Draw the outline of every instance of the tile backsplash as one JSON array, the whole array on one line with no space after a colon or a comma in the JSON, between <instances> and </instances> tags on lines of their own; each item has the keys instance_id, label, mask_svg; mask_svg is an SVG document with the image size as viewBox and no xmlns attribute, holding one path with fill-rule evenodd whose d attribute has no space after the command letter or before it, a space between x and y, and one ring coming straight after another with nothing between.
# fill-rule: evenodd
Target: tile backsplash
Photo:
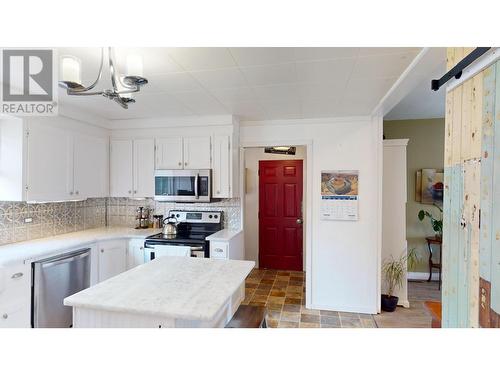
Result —
<instances>
[{"instance_id":1,"label":"tile backsplash","mask_svg":"<svg viewBox=\"0 0 500 375\"><path fill-rule=\"evenodd\" d=\"M99 198L97 199L88 199L84 201L70 202L38 203L14 202L0 202L0 244L4 244L46 237L87 229L106 226L106 198ZM25 218L32 218L31 222L25 224Z\"/></svg>"},{"instance_id":2,"label":"tile backsplash","mask_svg":"<svg viewBox=\"0 0 500 375\"><path fill-rule=\"evenodd\" d=\"M108 221L109 225L126 225L131 227L136 225L135 217L136 211L138 207L148 207L154 209L153 214L164 215L165 218L168 214L169 210L175 209L180 210L184 210L207 211L212 210L224 212L224 228L237 229L241 228L241 211L239 198L231 199L224 199L218 202L202 203L184 203L158 202L148 198L140 200L127 198L108 198Z\"/></svg>"},{"instance_id":3,"label":"tile backsplash","mask_svg":"<svg viewBox=\"0 0 500 375\"><path fill-rule=\"evenodd\" d=\"M35 239L82 230L100 227L108 225L113 226L125 226L132 227L136 226L135 215L139 206L154 208L153 214L160 214L166 216L171 209L208 211L209 210L224 211L224 228L237 229L241 228L241 211L239 198L222 200L217 202L192 204L183 203L157 202L150 198L141 200L126 198L96 198L83 201L71 202L39 203L13 202L0 202L0 245L15 242ZM26 218L32 218L31 223L25 223Z\"/></svg>"}]
</instances>

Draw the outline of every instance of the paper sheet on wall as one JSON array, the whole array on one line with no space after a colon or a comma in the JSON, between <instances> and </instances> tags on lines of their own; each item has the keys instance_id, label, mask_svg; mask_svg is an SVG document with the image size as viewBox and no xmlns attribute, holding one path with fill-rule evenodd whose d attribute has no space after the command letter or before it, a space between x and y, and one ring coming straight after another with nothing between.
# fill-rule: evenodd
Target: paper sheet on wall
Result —
<instances>
[{"instance_id":1,"label":"paper sheet on wall","mask_svg":"<svg viewBox=\"0 0 500 375\"><path fill-rule=\"evenodd\" d=\"M320 214L322 220L358 220L358 204L359 200L358 193L358 183L359 171L349 170L334 170L330 171L321 171L321 203Z\"/></svg>"}]
</instances>

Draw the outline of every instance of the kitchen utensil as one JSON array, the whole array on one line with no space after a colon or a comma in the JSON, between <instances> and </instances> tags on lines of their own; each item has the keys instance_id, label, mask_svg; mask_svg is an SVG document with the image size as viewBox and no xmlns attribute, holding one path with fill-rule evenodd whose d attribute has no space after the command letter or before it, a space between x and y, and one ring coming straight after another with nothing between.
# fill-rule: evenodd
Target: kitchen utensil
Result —
<instances>
[{"instance_id":1,"label":"kitchen utensil","mask_svg":"<svg viewBox=\"0 0 500 375\"><path fill-rule=\"evenodd\" d=\"M177 234L177 229L178 221L176 217L174 216L170 216L163 220L163 235L166 236L171 237L175 237ZM175 220L175 223L171 221L171 220Z\"/></svg>"}]
</instances>

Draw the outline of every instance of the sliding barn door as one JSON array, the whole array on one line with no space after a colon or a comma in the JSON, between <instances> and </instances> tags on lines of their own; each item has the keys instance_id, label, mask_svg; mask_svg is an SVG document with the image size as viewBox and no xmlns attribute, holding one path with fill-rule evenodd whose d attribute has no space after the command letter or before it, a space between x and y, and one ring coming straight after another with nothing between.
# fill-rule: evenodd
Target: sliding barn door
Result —
<instances>
[{"instance_id":1,"label":"sliding barn door","mask_svg":"<svg viewBox=\"0 0 500 375\"><path fill-rule=\"evenodd\" d=\"M500 121L499 115L494 116L497 68L494 64L447 93L446 100L445 164L444 226L443 237L443 310L442 323L443 327L467 327L490 326L482 315L491 316L490 301L493 308L493 300L500 302L500 298L493 298L493 292L498 293L500 279L494 280L493 267L499 275L498 262L494 264L492 260L492 249L496 247L498 255L500 240L495 243L492 233L495 229L495 207L497 212L496 216L500 219L500 199L494 202L493 196L500 197L500 142L498 151L499 155L494 156L495 133L499 135L500 131L495 132L495 123ZM474 49L472 48L449 48L448 53L448 70ZM499 304L494 311L500 311ZM495 170L498 179L495 183ZM500 229L500 220L496 227Z\"/></svg>"}]
</instances>

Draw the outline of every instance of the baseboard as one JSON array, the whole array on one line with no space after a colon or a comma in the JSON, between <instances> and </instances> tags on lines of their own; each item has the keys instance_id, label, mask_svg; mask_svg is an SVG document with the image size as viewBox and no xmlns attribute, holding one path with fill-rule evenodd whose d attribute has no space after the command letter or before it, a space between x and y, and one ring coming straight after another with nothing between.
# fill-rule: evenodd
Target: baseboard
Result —
<instances>
[{"instance_id":1,"label":"baseboard","mask_svg":"<svg viewBox=\"0 0 500 375\"><path fill-rule=\"evenodd\" d=\"M427 272L408 272L408 279L409 281L414 280L428 280L429 276L429 273ZM439 279L439 273L433 271L431 280L434 281L438 281Z\"/></svg>"},{"instance_id":2,"label":"baseboard","mask_svg":"<svg viewBox=\"0 0 500 375\"><path fill-rule=\"evenodd\" d=\"M398 302L398 306L401 306L405 308L409 308L410 306L410 304L408 300L399 300Z\"/></svg>"}]
</instances>

